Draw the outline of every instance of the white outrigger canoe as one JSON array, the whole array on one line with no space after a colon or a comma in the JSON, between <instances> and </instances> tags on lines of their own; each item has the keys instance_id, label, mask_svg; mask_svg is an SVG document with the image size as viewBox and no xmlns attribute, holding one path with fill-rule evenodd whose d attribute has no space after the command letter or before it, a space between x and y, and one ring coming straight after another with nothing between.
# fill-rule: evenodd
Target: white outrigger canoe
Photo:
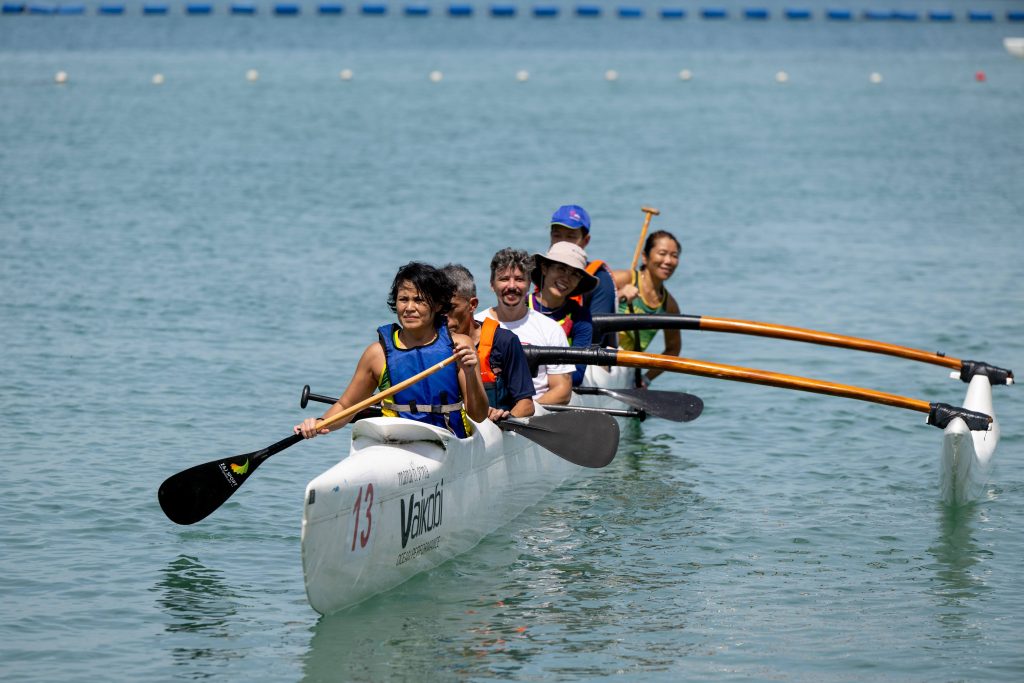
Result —
<instances>
[{"instance_id":1,"label":"white outrigger canoe","mask_svg":"<svg viewBox=\"0 0 1024 683\"><path fill-rule=\"evenodd\" d=\"M309 603L322 614L337 611L386 590L475 546L481 539L542 498L583 466L603 467L613 459L618 442L618 424L607 415L572 410L526 419L479 423L471 437L460 440L446 430L400 418L369 418L353 425L350 455L309 483L306 489L302 531L302 558ZM929 414L927 423L944 429L940 476L941 500L952 505L970 502L983 495L1000 431L992 409L992 384L1013 384L1012 371L980 363L854 338L763 323L685 316L663 317L661 321L687 329L719 328L878 352L952 367L969 385L963 408L835 383L678 357L597 348L525 347L533 362L585 363L593 368L588 377L612 398L648 405L652 414L684 422L697 418L703 406L699 398L684 393L626 389L633 368L650 368L846 397ZM293 434L263 449L196 465L167 478L158 490L158 502L169 519L181 525L196 524L222 505L271 456L303 440L302 434ZM454 356L323 421L321 428L350 417L453 362ZM301 405L309 398L330 403L337 399L310 395L306 387ZM667 399L671 406L649 407Z\"/></svg>"},{"instance_id":2,"label":"white outrigger canoe","mask_svg":"<svg viewBox=\"0 0 1024 683\"><path fill-rule=\"evenodd\" d=\"M519 434L503 431L489 421L477 425L473 436L462 440L435 426L398 418L369 418L353 424L351 450L347 457L311 481L306 488L302 528L302 559L308 600L314 609L324 614L340 610L393 587L468 550L531 505L539 501L582 468L559 457Z\"/></svg>"}]
</instances>

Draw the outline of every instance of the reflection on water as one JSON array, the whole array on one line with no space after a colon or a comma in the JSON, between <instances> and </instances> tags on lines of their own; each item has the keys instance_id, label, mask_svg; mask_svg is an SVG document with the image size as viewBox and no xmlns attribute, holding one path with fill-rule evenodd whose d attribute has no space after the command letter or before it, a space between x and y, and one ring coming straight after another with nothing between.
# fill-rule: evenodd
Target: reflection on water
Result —
<instances>
[{"instance_id":1,"label":"reflection on water","mask_svg":"<svg viewBox=\"0 0 1024 683\"><path fill-rule=\"evenodd\" d=\"M446 662L447 673L479 671L480 664L508 663L508 658L529 658L532 652L519 646L526 641L523 631L508 622L507 615L516 611L520 597L506 594L504 586L509 567L502 563L489 564L488 560L515 561L514 545L504 538L477 549L485 559L455 560L350 609L321 618L312 629L312 637L303 662L303 681L368 681L445 678L430 662Z\"/></svg>"},{"instance_id":2,"label":"reflection on water","mask_svg":"<svg viewBox=\"0 0 1024 683\"><path fill-rule=\"evenodd\" d=\"M958 507L941 507L938 538L928 550L936 562L934 566L935 574L931 591L936 598L936 617L943 629L940 637L947 640L979 639L983 637L976 618L975 604L980 596L987 588L984 578L977 565L993 556L990 550L979 547L974 536L976 524L985 521L984 511L977 505Z\"/></svg>"},{"instance_id":3,"label":"reflection on water","mask_svg":"<svg viewBox=\"0 0 1024 683\"><path fill-rule=\"evenodd\" d=\"M679 632L702 603L688 586L700 565L679 562L679 551L707 532L705 522L693 515L703 504L691 481L680 474L694 465L679 457L678 441L648 427L643 434L626 426L617 461L603 471L576 478L466 554L351 609L321 618L313 628L310 646L303 659L304 681L366 680L370 681L415 678L481 677L517 680L545 677L553 672L570 677L600 677L626 664L644 671L668 667L697 635ZM622 632L675 634L637 648L624 646ZM553 660L572 661L568 668L547 670Z\"/></svg>"},{"instance_id":4,"label":"reflection on water","mask_svg":"<svg viewBox=\"0 0 1024 683\"><path fill-rule=\"evenodd\" d=\"M158 594L157 603L169 617L165 627L167 632L179 636L177 645L170 649L177 664L194 664L195 660L205 659L219 661L240 657L237 651L211 647L217 641L210 638L225 638L229 636L229 625L237 611L237 596L223 579L220 572L206 567L197 558L181 555L166 566L154 589Z\"/></svg>"}]
</instances>

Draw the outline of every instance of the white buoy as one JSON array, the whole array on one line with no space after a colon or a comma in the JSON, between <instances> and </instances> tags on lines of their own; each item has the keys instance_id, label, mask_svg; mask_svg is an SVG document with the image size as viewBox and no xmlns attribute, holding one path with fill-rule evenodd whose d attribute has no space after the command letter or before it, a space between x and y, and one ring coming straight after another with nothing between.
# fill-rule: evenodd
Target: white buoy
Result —
<instances>
[{"instance_id":1,"label":"white buoy","mask_svg":"<svg viewBox=\"0 0 1024 683\"><path fill-rule=\"evenodd\" d=\"M352 70L347 68L339 71L339 76L340 80L344 81L348 81L352 80L354 74Z\"/></svg>"},{"instance_id":2,"label":"white buoy","mask_svg":"<svg viewBox=\"0 0 1024 683\"><path fill-rule=\"evenodd\" d=\"M606 81L613 82L618 80L619 76L618 72L614 69L610 69L605 72L605 77Z\"/></svg>"},{"instance_id":3,"label":"white buoy","mask_svg":"<svg viewBox=\"0 0 1024 683\"><path fill-rule=\"evenodd\" d=\"M524 82L528 81L529 77L528 71L524 70L520 70L516 72L516 80L519 82Z\"/></svg>"},{"instance_id":4,"label":"white buoy","mask_svg":"<svg viewBox=\"0 0 1024 683\"><path fill-rule=\"evenodd\" d=\"M688 69L684 69L679 72L679 79L683 81L690 81L693 76L692 72Z\"/></svg>"},{"instance_id":5,"label":"white buoy","mask_svg":"<svg viewBox=\"0 0 1024 683\"><path fill-rule=\"evenodd\" d=\"M789 80L789 76L787 72L783 71L778 71L775 76L775 80L779 83L787 83Z\"/></svg>"},{"instance_id":6,"label":"white buoy","mask_svg":"<svg viewBox=\"0 0 1024 683\"><path fill-rule=\"evenodd\" d=\"M440 70L435 70L430 72L429 77L430 81L435 83L443 81L443 74Z\"/></svg>"},{"instance_id":7,"label":"white buoy","mask_svg":"<svg viewBox=\"0 0 1024 683\"><path fill-rule=\"evenodd\" d=\"M63 85L67 83L68 79L68 74L64 71L59 71L55 74L54 79L55 83Z\"/></svg>"},{"instance_id":8,"label":"white buoy","mask_svg":"<svg viewBox=\"0 0 1024 683\"><path fill-rule=\"evenodd\" d=\"M259 74L258 70L254 69L249 69L246 73L246 79L250 82L256 82L259 78Z\"/></svg>"},{"instance_id":9,"label":"white buoy","mask_svg":"<svg viewBox=\"0 0 1024 683\"><path fill-rule=\"evenodd\" d=\"M163 74L158 73L153 76L151 80L153 85L161 85L165 82L165 78Z\"/></svg>"},{"instance_id":10,"label":"white buoy","mask_svg":"<svg viewBox=\"0 0 1024 683\"><path fill-rule=\"evenodd\" d=\"M883 78L881 74L877 72L872 72L869 77L870 82L874 84L878 84L882 82Z\"/></svg>"}]
</instances>

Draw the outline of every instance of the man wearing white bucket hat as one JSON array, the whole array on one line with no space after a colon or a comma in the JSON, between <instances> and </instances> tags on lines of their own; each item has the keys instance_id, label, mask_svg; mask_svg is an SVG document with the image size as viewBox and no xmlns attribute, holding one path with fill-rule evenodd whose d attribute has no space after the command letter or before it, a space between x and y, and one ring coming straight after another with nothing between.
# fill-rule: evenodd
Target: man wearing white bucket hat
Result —
<instances>
[{"instance_id":1,"label":"man wearing white bucket hat","mask_svg":"<svg viewBox=\"0 0 1024 683\"><path fill-rule=\"evenodd\" d=\"M529 307L551 319L560 325L572 347L588 348L593 339L593 329L589 307L580 301L579 297L593 291L598 285L598 279L587 271L587 257L583 249L576 244L562 241L552 244L547 253L534 255L534 267L530 277L537 288L530 296L528 302ZM587 365L577 365L572 375L573 387L582 384Z\"/></svg>"}]
</instances>

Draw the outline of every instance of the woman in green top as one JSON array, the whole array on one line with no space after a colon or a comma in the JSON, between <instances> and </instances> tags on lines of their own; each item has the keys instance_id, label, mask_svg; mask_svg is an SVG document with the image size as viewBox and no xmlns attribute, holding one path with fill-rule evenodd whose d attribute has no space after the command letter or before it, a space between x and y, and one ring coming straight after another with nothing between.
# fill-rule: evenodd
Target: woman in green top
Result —
<instances>
[{"instance_id":1,"label":"woman in green top","mask_svg":"<svg viewBox=\"0 0 1024 683\"><path fill-rule=\"evenodd\" d=\"M679 314L678 304L665 287L665 283L674 273L679 263L680 242L668 231L657 231L648 236L644 246L642 266L636 270L614 270L613 275L619 298L619 313L656 314L660 313ZM656 335L658 330L640 330L620 333L619 340L620 347L625 350L645 351ZM681 348L681 338L678 330L665 330L665 355L679 356ZM645 374L644 386L663 371L652 369Z\"/></svg>"}]
</instances>

